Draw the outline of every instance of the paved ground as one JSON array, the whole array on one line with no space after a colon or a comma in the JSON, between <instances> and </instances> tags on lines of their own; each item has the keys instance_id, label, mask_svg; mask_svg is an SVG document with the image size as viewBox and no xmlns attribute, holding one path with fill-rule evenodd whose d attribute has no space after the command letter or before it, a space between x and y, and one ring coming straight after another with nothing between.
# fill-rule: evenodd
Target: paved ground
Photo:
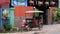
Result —
<instances>
[{"instance_id":1,"label":"paved ground","mask_svg":"<svg viewBox=\"0 0 60 34\"><path fill-rule=\"evenodd\" d=\"M41 31L36 28L37 29L33 29L37 31L24 32L20 33L22 32L12 33L9 34L34 34L35 32L39 34L60 34L60 24L57 24L53 25L44 25L44 26ZM10 33L5 33L8 34Z\"/></svg>"}]
</instances>

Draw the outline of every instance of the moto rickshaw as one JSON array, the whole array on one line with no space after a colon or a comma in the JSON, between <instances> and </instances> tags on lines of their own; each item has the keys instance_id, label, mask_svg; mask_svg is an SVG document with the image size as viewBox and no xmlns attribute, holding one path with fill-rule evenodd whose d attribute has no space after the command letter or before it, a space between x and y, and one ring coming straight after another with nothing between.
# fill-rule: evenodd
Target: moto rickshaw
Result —
<instances>
[{"instance_id":1,"label":"moto rickshaw","mask_svg":"<svg viewBox=\"0 0 60 34\"><path fill-rule=\"evenodd\" d=\"M25 14L26 26L28 26L28 29L29 27L31 31L33 29L31 28L36 28L41 29L43 26L43 15L41 14L37 19L37 21L34 17L34 13L43 13L43 11L26 11ZM29 14L32 14L32 16L27 15Z\"/></svg>"}]
</instances>

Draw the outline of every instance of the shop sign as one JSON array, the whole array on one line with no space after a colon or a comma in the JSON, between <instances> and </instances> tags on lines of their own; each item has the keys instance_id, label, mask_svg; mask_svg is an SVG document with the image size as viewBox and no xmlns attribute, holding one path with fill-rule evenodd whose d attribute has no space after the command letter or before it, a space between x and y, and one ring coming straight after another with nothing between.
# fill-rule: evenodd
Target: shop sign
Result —
<instances>
[{"instance_id":1,"label":"shop sign","mask_svg":"<svg viewBox=\"0 0 60 34\"><path fill-rule=\"evenodd\" d=\"M11 3L12 6L27 6L27 0L12 0Z\"/></svg>"}]
</instances>

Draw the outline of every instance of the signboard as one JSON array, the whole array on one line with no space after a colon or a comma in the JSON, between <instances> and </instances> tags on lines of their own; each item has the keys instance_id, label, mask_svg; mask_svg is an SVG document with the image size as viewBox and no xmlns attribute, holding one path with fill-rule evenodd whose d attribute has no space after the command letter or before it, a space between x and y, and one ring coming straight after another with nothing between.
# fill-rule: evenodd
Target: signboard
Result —
<instances>
[{"instance_id":1,"label":"signboard","mask_svg":"<svg viewBox=\"0 0 60 34\"><path fill-rule=\"evenodd\" d=\"M27 6L27 0L12 0L11 3L12 6Z\"/></svg>"},{"instance_id":2,"label":"signboard","mask_svg":"<svg viewBox=\"0 0 60 34\"><path fill-rule=\"evenodd\" d=\"M3 25L5 23L10 23L9 20L9 6L3 6L2 9L2 21Z\"/></svg>"},{"instance_id":3,"label":"signboard","mask_svg":"<svg viewBox=\"0 0 60 34\"><path fill-rule=\"evenodd\" d=\"M1 30L3 26L2 19L2 8L0 8L0 28Z\"/></svg>"}]
</instances>

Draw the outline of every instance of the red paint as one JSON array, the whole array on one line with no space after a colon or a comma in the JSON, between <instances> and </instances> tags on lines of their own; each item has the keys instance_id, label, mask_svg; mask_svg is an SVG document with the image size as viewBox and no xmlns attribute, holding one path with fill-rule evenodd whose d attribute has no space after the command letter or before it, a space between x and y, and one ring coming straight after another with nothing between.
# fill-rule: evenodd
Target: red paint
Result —
<instances>
[{"instance_id":1,"label":"red paint","mask_svg":"<svg viewBox=\"0 0 60 34\"><path fill-rule=\"evenodd\" d=\"M33 7L28 7L18 6L13 7L15 8L14 12L14 16L25 16L25 11L33 10ZM28 14L31 16L33 14Z\"/></svg>"},{"instance_id":2,"label":"red paint","mask_svg":"<svg viewBox=\"0 0 60 34\"><path fill-rule=\"evenodd\" d=\"M10 2L10 0L0 0L0 4L3 6L9 6Z\"/></svg>"},{"instance_id":3,"label":"red paint","mask_svg":"<svg viewBox=\"0 0 60 34\"><path fill-rule=\"evenodd\" d=\"M0 4L0 9L2 6L2 4Z\"/></svg>"}]
</instances>

